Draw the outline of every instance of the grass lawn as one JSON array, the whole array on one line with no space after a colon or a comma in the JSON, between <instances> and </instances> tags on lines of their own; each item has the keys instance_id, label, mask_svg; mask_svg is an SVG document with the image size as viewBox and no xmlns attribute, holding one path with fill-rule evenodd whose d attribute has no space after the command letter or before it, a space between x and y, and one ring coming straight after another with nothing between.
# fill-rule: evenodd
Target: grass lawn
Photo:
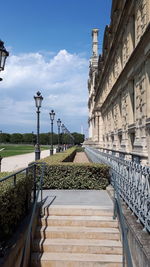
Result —
<instances>
[{"instance_id":1,"label":"grass lawn","mask_svg":"<svg viewBox=\"0 0 150 267\"><path fill-rule=\"evenodd\" d=\"M34 150L35 150L33 145L22 145L18 144L16 145L10 144L12 145L7 145L3 144L5 145L0 145L0 150L4 148L5 148L4 150L0 151L1 158L2 157L7 157L17 155L28 153L34 152ZM41 150L48 149L49 149L49 146L41 146Z\"/></svg>"}]
</instances>

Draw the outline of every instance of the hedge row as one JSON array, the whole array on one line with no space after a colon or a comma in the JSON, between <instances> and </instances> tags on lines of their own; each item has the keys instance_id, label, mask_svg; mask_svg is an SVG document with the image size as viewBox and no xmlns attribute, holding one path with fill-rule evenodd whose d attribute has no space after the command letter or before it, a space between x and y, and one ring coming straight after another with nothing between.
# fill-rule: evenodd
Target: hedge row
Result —
<instances>
[{"instance_id":1,"label":"hedge row","mask_svg":"<svg viewBox=\"0 0 150 267\"><path fill-rule=\"evenodd\" d=\"M91 163L87 164L78 164L70 162L73 161L75 155L78 150L78 148L77 147L73 147L62 153L59 153L42 160L40 161L46 162L46 167L45 171L43 187L46 189L93 189L97 190L102 189L106 189L106 188L109 183L109 169L107 166L100 164L95 164Z\"/></svg>"},{"instance_id":2,"label":"hedge row","mask_svg":"<svg viewBox=\"0 0 150 267\"><path fill-rule=\"evenodd\" d=\"M70 148L67 150L63 152L57 153L52 156L49 156L39 161L40 162L44 162L48 164L58 164L64 162L72 162L74 158L76 153L77 147L73 147L71 148Z\"/></svg>"},{"instance_id":3,"label":"hedge row","mask_svg":"<svg viewBox=\"0 0 150 267\"><path fill-rule=\"evenodd\" d=\"M27 177L25 174L19 174L17 175L16 186L14 186L13 181L13 177L5 181L1 182L0 183L0 255L1 253L2 247L6 246L5 245L5 242L9 239L19 224L26 215L30 206L31 200L30 202L31 196L31 194L33 186L33 178L31 173L30 171ZM69 149L63 153L60 153L48 158L47 160L52 162L56 164L59 162L62 162L66 160L68 161L72 161L75 155L76 147ZM0 179L11 174L10 172L1 172L0 175Z\"/></svg>"},{"instance_id":4,"label":"hedge row","mask_svg":"<svg viewBox=\"0 0 150 267\"><path fill-rule=\"evenodd\" d=\"M16 182L16 186L14 186L13 182L13 178L11 178L5 181L1 182L0 183L0 248L2 247L4 240L6 241L12 234L18 224L26 214L28 210L30 202L31 194L33 183L32 175L19 174L18 173Z\"/></svg>"},{"instance_id":5,"label":"hedge row","mask_svg":"<svg viewBox=\"0 0 150 267\"><path fill-rule=\"evenodd\" d=\"M44 183L43 185L44 189L95 189L93 190L105 189L109 183L109 171L108 167L103 165L97 164L73 164L66 163L62 164L47 164L46 166L44 178Z\"/></svg>"}]
</instances>

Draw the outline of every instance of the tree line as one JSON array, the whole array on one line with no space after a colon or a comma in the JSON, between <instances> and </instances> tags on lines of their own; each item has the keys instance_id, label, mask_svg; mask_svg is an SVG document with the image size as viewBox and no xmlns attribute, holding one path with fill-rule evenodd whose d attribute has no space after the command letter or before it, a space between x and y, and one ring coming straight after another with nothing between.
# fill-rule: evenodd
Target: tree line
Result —
<instances>
[{"instance_id":1,"label":"tree line","mask_svg":"<svg viewBox=\"0 0 150 267\"><path fill-rule=\"evenodd\" d=\"M0 133L0 143L20 144L31 144L35 145L36 143L36 134L32 133L23 133L25 134L17 133L11 133L13 134L5 133ZM75 132L70 134L74 137L74 141L69 134L60 134L59 137L60 144L73 144L78 145L84 142L84 135L79 133L78 133ZM40 144L45 145L49 145L51 142L51 133L41 133L40 136ZM58 144L58 134L54 133L53 134L53 143L54 145Z\"/></svg>"}]
</instances>

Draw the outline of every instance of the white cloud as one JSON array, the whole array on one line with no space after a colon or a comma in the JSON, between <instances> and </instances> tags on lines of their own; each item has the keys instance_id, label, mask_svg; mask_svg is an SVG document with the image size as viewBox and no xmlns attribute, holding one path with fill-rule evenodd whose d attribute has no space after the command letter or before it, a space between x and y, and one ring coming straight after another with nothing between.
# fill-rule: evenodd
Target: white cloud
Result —
<instances>
[{"instance_id":1,"label":"white cloud","mask_svg":"<svg viewBox=\"0 0 150 267\"><path fill-rule=\"evenodd\" d=\"M68 53L66 50L60 50L57 54L53 55L54 54L48 51L46 59L43 53L32 53L16 55L12 55L8 58L5 71L0 73L3 80L0 84L1 102L0 108L1 112L0 119L2 130L6 132L9 131L27 131L35 130L36 123L35 118L35 106L33 96L39 89L44 97L41 110L41 131L49 131L49 116L48 112L53 108L57 114L57 118L60 117L65 124L66 122L71 131L79 131L82 123L86 125L87 121L87 88L88 66L88 60L80 55Z\"/></svg>"}]
</instances>

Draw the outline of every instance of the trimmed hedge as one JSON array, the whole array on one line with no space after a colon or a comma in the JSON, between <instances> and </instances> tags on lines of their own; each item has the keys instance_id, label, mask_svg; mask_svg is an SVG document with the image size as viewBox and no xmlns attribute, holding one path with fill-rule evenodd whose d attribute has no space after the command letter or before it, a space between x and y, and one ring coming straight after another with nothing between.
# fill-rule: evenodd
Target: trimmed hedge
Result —
<instances>
[{"instance_id":1,"label":"trimmed hedge","mask_svg":"<svg viewBox=\"0 0 150 267\"><path fill-rule=\"evenodd\" d=\"M1 247L4 240L6 241L13 233L13 232L16 228L16 226L20 223L22 219L27 213L29 207L31 195L32 188L33 184L33 180L31 175L26 176L25 174L18 174L17 177L16 182L16 186L13 185L13 177L11 180L11 178L7 180L0 183L0 247ZM6 177L6 172L5 175Z\"/></svg>"},{"instance_id":2,"label":"trimmed hedge","mask_svg":"<svg viewBox=\"0 0 150 267\"><path fill-rule=\"evenodd\" d=\"M93 190L105 189L109 183L109 169L107 166L98 164L73 164L65 163L63 164L47 164L46 167L45 172L44 181L43 185L44 189L95 189Z\"/></svg>"},{"instance_id":3,"label":"trimmed hedge","mask_svg":"<svg viewBox=\"0 0 150 267\"><path fill-rule=\"evenodd\" d=\"M109 167L101 164L95 164L91 163L87 164L83 163L83 164L72 163L73 160L77 151L78 151L78 147L74 147L64 151L66 152L56 154L52 156L50 156L40 161L46 163L46 167L45 171L43 187L46 189L93 189L97 190L102 189L106 189L106 188L109 183Z\"/></svg>"},{"instance_id":4,"label":"trimmed hedge","mask_svg":"<svg viewBox=\"0 0 150 267\"><path fill-rule=\"evenodd\" d=\"M75 156L77 148L75 147L73 147L66 150L66 151L54 154L53 156L49 156L41 160L38 161L40 162L44 162L48 164L56 164L64 162L72 162Z\"/></svg>"}]
</instances>

